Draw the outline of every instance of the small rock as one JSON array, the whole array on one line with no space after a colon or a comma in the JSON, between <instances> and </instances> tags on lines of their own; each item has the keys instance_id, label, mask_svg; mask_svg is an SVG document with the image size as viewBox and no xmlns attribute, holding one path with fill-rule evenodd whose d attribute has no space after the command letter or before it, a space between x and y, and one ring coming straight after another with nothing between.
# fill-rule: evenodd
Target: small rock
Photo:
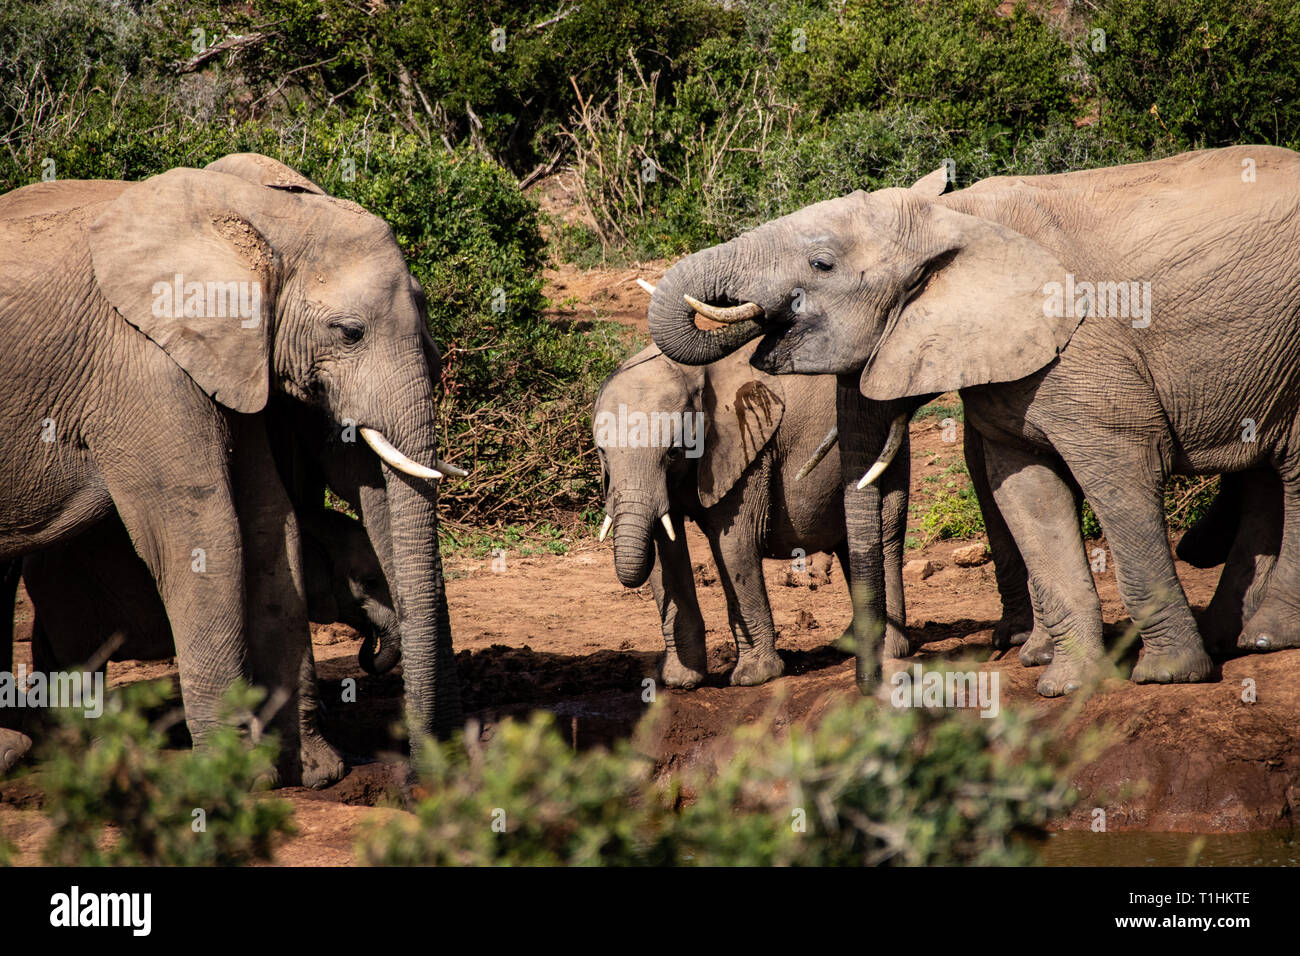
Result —
<instances>
[{"instance_id":1,"label":"small rock","mask_svg":"<svg viewBox=\"0 0 1300 956\"><path fill-rule=\"evenodd\" d=\"M713 567L703 562L699 562L693 565L693 571L695 582L698 587L708 587L717 581L717 577Z\"/></svg>"},{"instance_id":2,"label":"small rock","mask_svg":"<svg viewBox=\"0 0 1300 956\"><path fill-rule=\"evenodd\" d=\"M976 567L986 563L989 559L986 546L982 543L977 543L954 550L952 554L953 559L958 567Z\"/></svg>"},{"instance_id":3,"label":"small rock","mask_svg":"<svg viewBox=\"0 0 1300 956\"><path fill-rule=\"evenodd\" d=\"M818 628L819 624L813 615L805 609L798 609L795 620L796 626L799 630L810 630Z\"/></svg>"},{"instance_id":4,"label":"small rock","mask_svg":"<svg viewBox=\"0 0 1300 956\"><path fill-rule=\"evenodd\" d=\"M905 579L916 580L924 580L943 568L943 564L932 560L915 559L905 564L902 572Z\"/></svg>"}]
</instances>

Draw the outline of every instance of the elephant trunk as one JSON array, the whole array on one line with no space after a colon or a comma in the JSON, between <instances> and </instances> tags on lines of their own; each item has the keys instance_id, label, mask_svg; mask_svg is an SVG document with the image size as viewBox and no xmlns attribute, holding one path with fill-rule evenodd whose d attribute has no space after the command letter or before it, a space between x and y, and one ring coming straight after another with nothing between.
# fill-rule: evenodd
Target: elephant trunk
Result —
<instances>
[{"instance_id":1,"label":"elephant trunk","mask_svg":"<svg viewBox=\"0 0 1300 956\"><path fill-rule=\"evenodd\" d=\"M371 627L364 635L358 654L358 663L366 673L375 676L385 674L392 670L401 658L400 630L395 621L390 625Z\"/></svg>"},{"instance_id":2,"label":"elephant trunk","mask_svg":"<svg viewBox=\"0 0 1300 956\"><path fill-rule=\"evenodd\" d=\"M685 365L704 365L721 359L763 333L763 327L752 318L745 318L715 330L702 330L695 324L695 311L683 298L688 295L701 302L715 304L726 301L745 301L746 297L738 294L732 276L744 274L743 263L746 239L742 237L687 257L668 271L652 296L649 309L649 326L654 343L670 358Z\"/></svg>"},{"instance_id":3,"label":"elephant trunk","mask_svg":"<svg viewBox=\"0 0 1300 956\"><path fill-rule=\"evenodd\" d=\"M625 587L636 588L644 584L650 575L654 560L653 536L656 522L654 516L645 509L635 509L624 507L613 518L615 567L618 578Z\"/></svg>"}]
</instances>

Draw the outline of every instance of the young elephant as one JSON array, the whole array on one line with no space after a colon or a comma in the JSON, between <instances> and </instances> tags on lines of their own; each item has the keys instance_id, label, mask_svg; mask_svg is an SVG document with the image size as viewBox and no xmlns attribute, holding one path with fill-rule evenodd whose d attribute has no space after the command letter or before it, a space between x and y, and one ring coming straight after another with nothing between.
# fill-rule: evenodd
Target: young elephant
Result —
<instances>
[{"instance_id":1,"label":"young elephant","mask_svg":"<svg viewBox=\"0 0 1300 956\"><path fill-rule=\"evenodd\" d=\"M836 552L847 574L843 502L838 451L834 449L801 480L795 478L834 424L836 380L830 376L777 379L750 366L751 348L745 348L709 366L677 365L652 346L627 360L601 387L595 404L594 427L606 499L606 530L613 529L616 573L626 587L640 587L649 577L661 617L666 648L661 677L668 686L691 687L706 679L705 625L697 602L691 561L684 535L684 518L692 518L708 538L726 598L738 659L729 679L733 685L758 685L783 673L762 567L763 557L790 559L800 553ZM906 493L891 500L886 530L890 651L906 655L901 565L906 513ZM676 431L654 427L669 416L682 424ZM651 427L637 432L639 415Z\"/></svg>"}]
</instances>

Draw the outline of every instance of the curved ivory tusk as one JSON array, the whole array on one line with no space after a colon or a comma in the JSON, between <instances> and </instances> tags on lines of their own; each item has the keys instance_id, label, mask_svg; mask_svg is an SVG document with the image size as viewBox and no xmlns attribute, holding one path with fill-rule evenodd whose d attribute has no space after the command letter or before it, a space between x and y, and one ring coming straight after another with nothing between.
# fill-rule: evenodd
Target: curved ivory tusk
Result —
<instances>
[{"instance_id":1,"label":"curved ivory tusk","mask_svg":"<svg viewBox=\"0 0 1300 956\"><path fill-rule=\"evenodd\" d=\"M378 431L363 426L359 431L366 442L382 460L395 469L412 476L429 479L443 479L443 472L418 464L403 454Z\"/></svg>"},{"instance_id":2,"label":"curved ivory tusk","mask_svg":"<svg viewBox=\"0 0 1300 956\"><path fill-rule=\"evenodd\" d=\"M655 291L656 287L644 279L639 277L638 277L635 282L647 293L652 295Z\"/></svg>"},{"instance_id":3,"label":"curved ivory tusk","mask_svg":"<svg viewBox=\"0 0 1300 956\"><path fill-rule=\"evenodd\" d=\"M797 482L801 480L820 464L838 441L838 427L833 425L820 445L796 475L794 480Z\"/></svg>"},{"instance_id":4,"label":"curved ivory tusk","mask_svg":"<svg viewBox=\"0 0 1300 956\"><path fill-rule=\"evenodd\" d=\"M613 517L607 514L602 525L599 535L598 541L603 543L613 523Z\"/></svg>"},{"instance_id":5,"label":"curved ivory tusk","mask_svg":"<svg viewBox=\"0 0 1300 956\"><path fill-rule=\"evenodd\" d=\"M675 542L676 539L672 521L669 515L666 513L661 516L661 521L670 542Z\"/></svg>"},{"instance_id":6,"label":"curved ivory tusk","mask_svg":"<svg viewBox=\"0 0 1300 956\"><path fill-rule=\"evenodd\" d=\"M469 473L465 470L448 462L435 458L435 469L453 477L467 477Z\"/></svg>"},{"instance_id":7,"label":"curved ivory tusk","mask_svg":"<svg viewBox=\"0 0 1300 956\"><path fill-rule=\"evenodd\" d=\"M908 416L904 414L897 417L892 424L885 445L876 461L859 482L857 487L860 491L875 481L887 468L893 460L899 449L907 426Z\"/></svg>"},{"instance_id":8,"label":"curved ivory tusk","mask_svg":"<svg viewBox=\"0 0 1300 956\"><path fill-rule=\"evenodd\" d=\"M713 306L702 302L688 295L683 295L684 299L689 306L702 316L721 323L730 324L758 317L763 314L763 308L756 303L750 302L731 307L723 307Z\"/></svg>"}]
</instances>

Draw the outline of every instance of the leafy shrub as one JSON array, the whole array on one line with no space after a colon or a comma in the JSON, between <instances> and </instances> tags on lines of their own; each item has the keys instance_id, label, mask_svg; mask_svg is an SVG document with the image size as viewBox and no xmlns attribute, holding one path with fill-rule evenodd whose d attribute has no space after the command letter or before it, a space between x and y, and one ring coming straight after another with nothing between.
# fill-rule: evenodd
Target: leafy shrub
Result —
<instances>
[{"instance_id":1,"label":"leafy shrub","mask_svg":"<svg viewBox=\"0 0 1300 956\"><path fill-rule=\"evenodd\" d=\"M1289 0L1102 0L1088 28L1104 31L1104 44L1096 44L1090 31L1079 50L1102 98L1101 117L1104 124L1139 147L1172 152L1192 148L1258 142L1300 147L1300 79L1295 68L1300 59L1300 6Z\"/></svg>"},{"instance_id":2,"label":"leafy shrub","mask_svg":"<svg viewBox=\"0 0 1300 956\"><path fill-rule=\"evenodd\" d=\"M780 730L771 716L739 732L715 780L694 774L655 785L650 761L628 744L576 754L560 736L550 715L535 715L525 724L504 720L486 744L456 742L428 747L421 779L430 794L417 806L415 818L391 821L365 835L357 851L368 864L473 865L681 865L1008 864L1032 862L1033 853L1024 840L1070 804L1060 762L1049 755L1050 736L1008 711L989 721L969 715L886 709L874 701L855 699L831 709L816 727ZM682 808L685 794L697 796ZM653 711L642 726L653 726Z\"/></svg>"},{"instance_id":3,"label":"leafy shrub","mask_svg":"<svg viewBox=\"0 0 1300 956\"><path fill-rule=\"evenodd\" d=\"M61 716L63 726L45 768L46 809L54 828L42 854L46 863L58 865L234 865L271 858L276 836L291 833L291 807L284 801L250 797L249 791L273 769L277 747L269 738L252 745L232 722L214 732L204 748L177 755L164 754L164 728L150 722L144 712L165 702L168 681L128 685L109 697L103 715L92 721L75 712ZM264 693L238 684L224 697L223 720L253 711Z\"/></svg>"}]
</instances>

